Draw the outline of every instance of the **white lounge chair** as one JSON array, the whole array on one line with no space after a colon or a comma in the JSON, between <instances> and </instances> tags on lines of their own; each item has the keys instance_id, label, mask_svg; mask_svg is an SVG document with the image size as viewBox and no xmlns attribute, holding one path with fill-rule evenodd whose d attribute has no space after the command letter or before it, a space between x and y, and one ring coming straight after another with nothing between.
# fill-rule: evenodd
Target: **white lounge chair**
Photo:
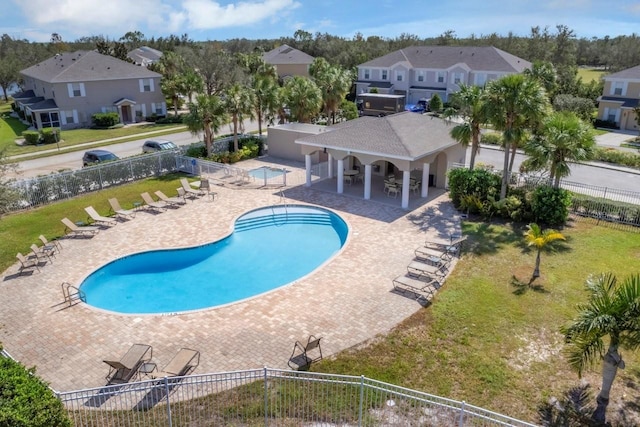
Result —
<instances>
[{"instance_id":1,"label":"white lounge chair","mask_svg":"<svg viewBox=\"0 0 640 427\"><path fill-rule=\"evenodd\" d=\"M183 197L169 197L165 195L162 191L158 190L159 191L155 191L156 196L162 201L168 204L168 205L175 206L183 205L187 202L186 201Z\"/></svg>"},{"instance_id":2,"label":"white lounge chair","mask_svg":"<svg viewBox=\"0 0 640 427\"><path fill-rule=\"evenodd\" d=\"M87 235L95 235L100 231L99 227L93 226L79 226L73 223L72 221L65 217L61 221L65 226L66 235L73 237Z\"/></svg>"},{"instance_id":3,"label":"white lounge chair","mask_svg":"<svg viewBox=\"0 0 640 427\"><path fill-rule=\"evenodd\" d=\"M117 221L113 218L100 215L92 206L84 207L84 209L89 216L96 224L106 226L112 226L117 224Z\"/></svg>"},{"instance_id":4,"label":"white lounge chair","mask_svg":"<svg viewBox=\"0 0 640 427\"><path fill-rule=\"evenodd\" d=\"M121 207L117 198L110 198L109 201L112 210L116 216L116 218L126 218L130 219L135 217L136 211L132 209L128 210Z\"/></svg>"},{"instance_id":5,"label":"white lounge chair","mask_svg":"<svg viewBox=\"0 0 640 427\"><path fill-rule=\"evenodd\" d=\"M186 196L191 198L195 198L203 194L200 190L195 190L197 189L192 188L190 184L186 178L181 178L180 180L182 187L185 192Z\"/></svg>"},{"instance_id":6,"label":"white lounge chair","mask_svg":"<svg viewBox=\"0 0 640 427\"><path fill-rule=\"evenodd\" d=\"M157 211L161 211L166 210L167 205L168 204L162 201L158 202L157 202L153 200L153 199L148 192L145 192L140 194L145 204L145 207Z\"/></svg>"},{"instance_id":7,"label":"white lounge chair","mask_svg":"<svg viewBox=\"0 0 640 427\"><path fill-rule=\"evenodd\" d=\"M19 252L16 256L20 263L18 274L22 274L26 270L31 269L33 272L33 269L40 271L38 258L36 256L28 257Z\"/></svg>"}]
</instances>

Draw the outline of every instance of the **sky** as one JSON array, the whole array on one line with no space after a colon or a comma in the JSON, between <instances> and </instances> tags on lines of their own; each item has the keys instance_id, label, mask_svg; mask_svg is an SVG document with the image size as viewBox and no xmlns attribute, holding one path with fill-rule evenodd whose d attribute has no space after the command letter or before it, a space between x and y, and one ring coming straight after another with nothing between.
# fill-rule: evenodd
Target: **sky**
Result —
<instances>
[{"instance_id":1,"label":"sky","mask_svg":"<svg viewBox=\"0 0 640 427\"><path fill-rule=\"evenodd\" d=\"M557 25L564 25L573 30L577 38L628 35L640 32L640 1L622 0L395 0L252 0L236 1L214 0L56 0L0 0L0 34L36 42L49 42L52 33L58 33L64 41L74 41L83 36L103 36L115 41L130 31L140 31L146 38L188 34L190 39L198 41L240 38L255 39L273 39L292 35L300 29L314 34L318 32L349 38L357 34L394 38L404 33L416 35L421 38L435 37L451 29L460 38L493 34L507 35L510 31L517 35L528 36L532 26L547 27L553 35Z\"/></svg>"}]
</instances>

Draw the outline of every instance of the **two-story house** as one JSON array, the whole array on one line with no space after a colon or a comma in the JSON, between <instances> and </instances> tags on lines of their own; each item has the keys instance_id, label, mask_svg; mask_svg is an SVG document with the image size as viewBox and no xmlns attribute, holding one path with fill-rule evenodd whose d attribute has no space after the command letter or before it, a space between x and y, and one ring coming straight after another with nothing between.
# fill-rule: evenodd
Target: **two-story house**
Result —
<instances>
[{"instance_id":1,"label":"two-story house","mask_svg":"<svg viewBox=\"0 0 640 427\"><path fill-rule=\"evenodd\" d=\"M638 106L640 102L640 65L611 74L604 77L604 86L602 96L598 98L599 103L598 112L598 119L613 122L622 130L638 130L638 125L634 108Z\"/></svg>"},{"instance_id":2,"label":"two-story house","mask_svg":"<svg viewBox=\"0 0 640 427\"><path fill-rule=\"evenodd\" d=\"M58 127L66 129L92 126L92 114L103 112L117 112L123 124L144 120L145 117L153 115L162 116L166 115L166 103L160 87L161 75L147 69L95 51L78 51L70 53L62 53L21 71L24 82L24 91L13 96L18 108L23 111L26 117L31 117L32 125L38 129L49 127Z\"/></svg>"},{"instance_id":3,"label":"two-story house","mask_svg":"<svg viewBox=\"0 0 640 427\"><path fill-rule=\"evenodd\" d=\"M356 86L357 94L370 92L374 87L380 93L405 95L408 104L414 104L424 98L428 99L437 93L443 101L447 101L450 94L459 90L460 84L483 86L488 82L510 74L520 73L531 67L531 63L523 59L491 46L474 47L456 46L411 46L388 54L359 65Z\"/></svg>"},{"instance_id":4,"label":"two-story house","mask_svg":"<svg viewBox=\"0 0 640 427\"><path fill-rule=\"evenodd\" d=\"M283 79L293 76L300 76L309 77L309 67L315 58L299 50L284 44L262 55L265 63L273 65L276 69L278 76Z\"/></svg>"}]
</instances>

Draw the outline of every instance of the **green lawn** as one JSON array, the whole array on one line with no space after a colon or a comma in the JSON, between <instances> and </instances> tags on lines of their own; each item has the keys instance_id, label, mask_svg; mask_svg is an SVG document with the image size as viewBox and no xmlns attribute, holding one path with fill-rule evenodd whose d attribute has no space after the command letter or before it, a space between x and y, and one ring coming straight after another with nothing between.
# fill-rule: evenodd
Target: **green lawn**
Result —
<instances>
[{"instance_id":1,"label":"green lawn","mask_svg":"<svg viewBox=\"0 0 640 427\"><path fill-rule=\"evenodd\" d=\"M584 83L588 83L592 81L599 81L601 77L610 73L599 69L583 68L578 68L578 76L581 77Z\"/></svg>"},{"instance_id":2,"label":"green lawn","mask_svg":"<svg viewBox=\"0 0 640 427\"><path fill-rule=\"evenodd\" d=\"M522 246L522 228L471 222L465 222L463 228L471 240L462 259L435 298L432 305L409 318L386 336L380 336L361 348L343 351L331 360L326 360L314 366L314 371L362 375L430 393L464 401L521 419L537 422L537 406L552 396L560 398L562 393L580 382L576 374L570 370L562 355L562 337L558 331L560 326L574 315L574 306L585 299L583 284L588 274L613 270L620 278L639 271L640 251L638 234L594 226L581 222L562 230L568 239L555 254L542 254L540 288L530 288L527 284L533 270L535 254ZM620 399L631 408L640 398L640 392L635 385L640 379L640 356L623 350L627 365L626 371L620 371L612 392L612 401ZM596 372L586 375L596 393L599 389L600 375Z\"/></svg>"}]
</instances>

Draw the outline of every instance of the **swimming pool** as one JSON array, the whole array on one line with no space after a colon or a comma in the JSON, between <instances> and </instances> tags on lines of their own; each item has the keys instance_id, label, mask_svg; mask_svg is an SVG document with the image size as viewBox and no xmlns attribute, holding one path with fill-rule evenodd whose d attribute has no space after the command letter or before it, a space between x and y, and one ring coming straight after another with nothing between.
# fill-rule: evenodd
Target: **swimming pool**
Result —
<instances>
[{"instance_id":1,"label":"swimming pool","mask_svg":"<svg viewBox=\"0 0 640 427\"><path fill-rule=\"evenodd\" d=\"M288 171L280 168L273 168L268 166L264 166L259 168L253 169L248 172L250 175L257 179L270 179L280 177Z\"/></svg>"},{"instance_id":2,"label":"swimming pool","mask_svg":"<svg viewBox=\"0 0 640 427\"><path fill-rule=\"evenodd\" d=\"M187 248L159 250L138 253L115 260L98 269L86 278L81 285L88 304L101 309L122 313L175 313L213 307L238 301L267 292L292 282L310 273L336 254L345 243L348 233L347 225L337 214L321 208L298 205L264 207L247 213L236 219L234 232L224 239L200 246Z\"/></svg>"}]
</instances>

